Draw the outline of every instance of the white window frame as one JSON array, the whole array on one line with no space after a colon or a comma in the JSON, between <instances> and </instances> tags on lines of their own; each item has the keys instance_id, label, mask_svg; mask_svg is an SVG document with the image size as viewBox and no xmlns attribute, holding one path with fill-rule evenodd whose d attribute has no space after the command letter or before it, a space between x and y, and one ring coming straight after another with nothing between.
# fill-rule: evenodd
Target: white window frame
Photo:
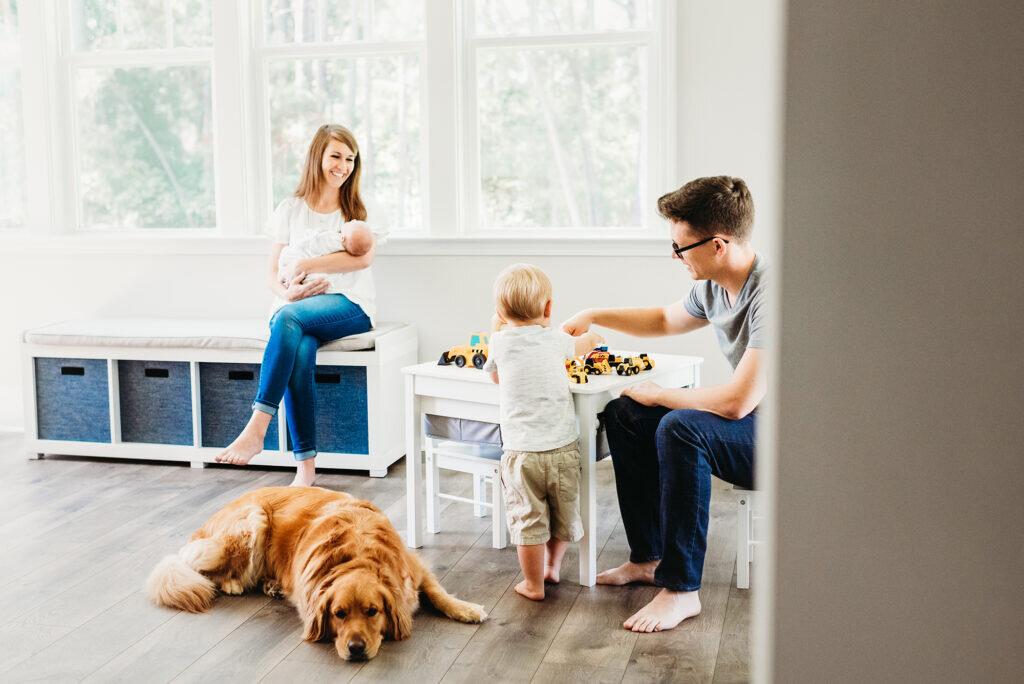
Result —
<instances>
[{"instance_id":1,"label":"white window frame","mask_svg":"<svg viewBox=\"0 0 1024 684\"><path fill-rule=\"evenodd\" d=\"M651 0L655 29L625 34L576 34L537 36L477 37L466 29L473 23L474 0L424 0L424 40L264 46L263 0L218 0L212 3L213 47L160 51L132 51L132 64L161 65L189 60L212 63L216 227L212 229L123 230L98 233L80 231L76 173L67 156L77 156L70 129L73 116L69 78L73 64L123 64L122 54L67 55L71 0L20 0L19 14L22 48L28 238L13 246L19 251L47 250L145 254L254 254L266 252L266 238L261 231L276 199L272 197L269 156L269 109L266 91L268 59L284 55L328 57L347 54L419 54L421 75L420 110L423 117L421 173L423 232L395 231L379 254L660 255L664 250L665 225L654 211L657 196L676 185L676 8L673 0ZM479 230L479 166L476 118L475 49L481 46L554 46L588 44L627 44L642 40L648 49L647 163L640 173L646 174L645 226L637 230L584 228L589 239L580 241L581 230L561 231L523 229Z\"/></svg>"},{"instance_id":2,"label":"white window frame","mask_svg":"<svg viewBox=\"0 0 1024 684\"><path fill-rule=\"evenodd\" d=\"M541 240L556 238L577 238L585 231L588 236L623 237L623 231L628 231L628 237L655 237L659 227L653 207L674 174L676 145L674 121L675 45L675 3L670 0L651 0L651 28L647 30L498 36L476 36L475 0L465 0L461 5L461 22L462 52L460 70L462 87L461 102L463 140L461 161L463 194L459 224L464 235ZM640 227L528 227L471 228L482 223L480 196L480 168L476 62L478 50L489 48L559 48L580 46L642 46L648 49L645 90L648 99L646 117L645 163L639 170L644 191L643 221Z\"/></svg>"}]
</instances>

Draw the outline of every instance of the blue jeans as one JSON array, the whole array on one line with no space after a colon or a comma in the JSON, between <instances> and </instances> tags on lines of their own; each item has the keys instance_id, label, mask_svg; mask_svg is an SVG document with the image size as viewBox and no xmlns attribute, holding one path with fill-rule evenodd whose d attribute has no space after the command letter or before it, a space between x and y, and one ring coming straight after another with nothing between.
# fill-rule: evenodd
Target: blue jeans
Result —
<instances>
[{"instance_id":1,"label":"blue jeans","mask_svg":"<svg viewBox=\"0 0 1024 684\"><path fill-rule=\"evenodd\" d=\"M324 294L310 297L285 305L274 314L270 321L271 335L263 356L258 392L252 408L275 416L283 395L286 407L288 424L295 460L307 460L316 456L316 400L314 372L317 349L323 343L343 337L368 331L370 327L370 320L360 307L341 294Z\"/></svg>"},{"instance_id":2,"label":"blue jeans","mask_svg":"<svg viewBox=\"0 0 1024 684\"><path fill-rule=\"evenodd\" d=\"M700 588L705 556L712 474L735 485L753 488L755 413L738 420L729 420L704 411L644 406L625 396L609 403L604 412L608 440L615 473L619 506L630 549L630 560L635 563L660 560L654 576L654 584L675 591L692 591Z\"/></svg>"}]
</instances>

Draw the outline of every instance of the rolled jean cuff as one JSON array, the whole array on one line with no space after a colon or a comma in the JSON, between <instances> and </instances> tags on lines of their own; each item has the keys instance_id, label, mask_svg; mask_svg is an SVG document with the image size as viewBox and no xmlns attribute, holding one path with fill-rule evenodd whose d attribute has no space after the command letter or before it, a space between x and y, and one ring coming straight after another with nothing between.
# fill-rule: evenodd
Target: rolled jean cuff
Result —
<instances>
[{"instance_id":1,"label":"rolled jean cuff","mask_svg":"<svg viewBox=\"0 0 1024 684\"><path fill-rule=\"evenodd\" d=\"M305 451L298 451L294 452L294 459L297 461L302 461L312 459L317 456L317 451L314 449L310 449Z\"/></svg>"},{"instance_id":2,"label":"rolled jean cuff","mask_svg":"<svg viewBox=\"0 0 1024 684\"><path fill-rule=\"evenodd\" d=\"M692 585L680 582L671 582L661 579L656 576L653 581L654 585L665 589L669 591L678 592L688 592L700 590L701 585L698 581L697 585Z\"/></svg>"},{"instance_id":3,"label":"rolled jean cuff","mask_svg":"<svg viewBox=\"0 0 1024 684\"><path fill-rule=\"evenodd\" d=\"M646 556L630 552L629 561L633 563L638 564L645 563L653 561L661 561L661 555L648 555Z\"/></svg>"},{"instance_id":4,"label":"rolled jean cuff","mask_svg":"<svg viewBox=\"0 0 1024 684\"><path fill-rule=\"evenodd\" d=\"M275 416L278 411L278 407L257 400L253 402L252 406L252 410L258 410L265 413L269 414L271 416Z\"/></svg>"}]
</instances>

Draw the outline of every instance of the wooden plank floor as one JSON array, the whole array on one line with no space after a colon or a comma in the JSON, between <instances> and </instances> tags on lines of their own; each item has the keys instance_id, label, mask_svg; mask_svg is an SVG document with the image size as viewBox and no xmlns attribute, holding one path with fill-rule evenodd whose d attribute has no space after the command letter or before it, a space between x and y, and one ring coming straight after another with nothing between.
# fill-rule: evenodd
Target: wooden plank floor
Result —
<instances>
[{"instance_id":1,"label":"wooden plank floor","mask_svg":"<svg viewBox=\"0 0 1024 684\"><path fill-rule=\"evenodd\" d=\"M410 640L384 643L378 658L364 664L339 660L331 644L302 642L300 620L291 605L259 594L218 598L211 612L198 616L152 606L140 589L147 574L161 556L175 552L203 521L228 502L255 487L288 484L293 474L287 470L214 467L198 470L179 465L63 457L27 460L17 436L0 436L0 587L0 682L293 682L297 681L478 682L704 682L718 684L748 681L750 592L735 590L735 492L715 481L700 616L667 633L637 635L622 629L620 623L658 591L648 586L582 588L578 583L578 547L572 544L564 562L561 585L551 587L543 604L519 597L512 588L521 578L514 547L499 551L490 547L490 518L474 518L468 505L444 501L441 534L429 535L420 553L451 593L485 605L491 617L480 626L460 624L429 610L418 612ZM401 533L405 527L405 472L400 462L385 479L338 471L321 475L319 485L369 499L384 511ZM611 463L598 464L598 569L616 566L629 556L616 501ZM464 495L471 493L470 476L442 471L444 489Z\"/></svg>"}]
</instances>

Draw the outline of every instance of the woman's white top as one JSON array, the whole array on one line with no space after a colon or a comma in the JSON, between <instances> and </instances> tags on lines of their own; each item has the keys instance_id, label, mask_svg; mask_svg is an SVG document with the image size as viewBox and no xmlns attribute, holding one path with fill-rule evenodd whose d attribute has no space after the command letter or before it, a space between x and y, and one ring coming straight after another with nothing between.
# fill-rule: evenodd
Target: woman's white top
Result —
<instances>
[{"instance_id":1,"label":"woman's white top","mask_svg":"<svg viewBox=\"0 0 1024 684\"><path fill-rule=\"evenodd\" d=\"M293 244L325 231L339 233L345 220L340 210L324 214L313 211L301 197L288 197L279 204L268 220L266 230L276 244ZM376 295L371 266L354 272L326 274L329 284L328 292L344 294L354 303L360 306L373 323L375 319L375 303ZM380 209L364 200L367 210L367 224L376 237L378 247L386 240L388 229L386 217ZM270 315L288 302L275 296Z\"/></svg>"}]
</instances>

